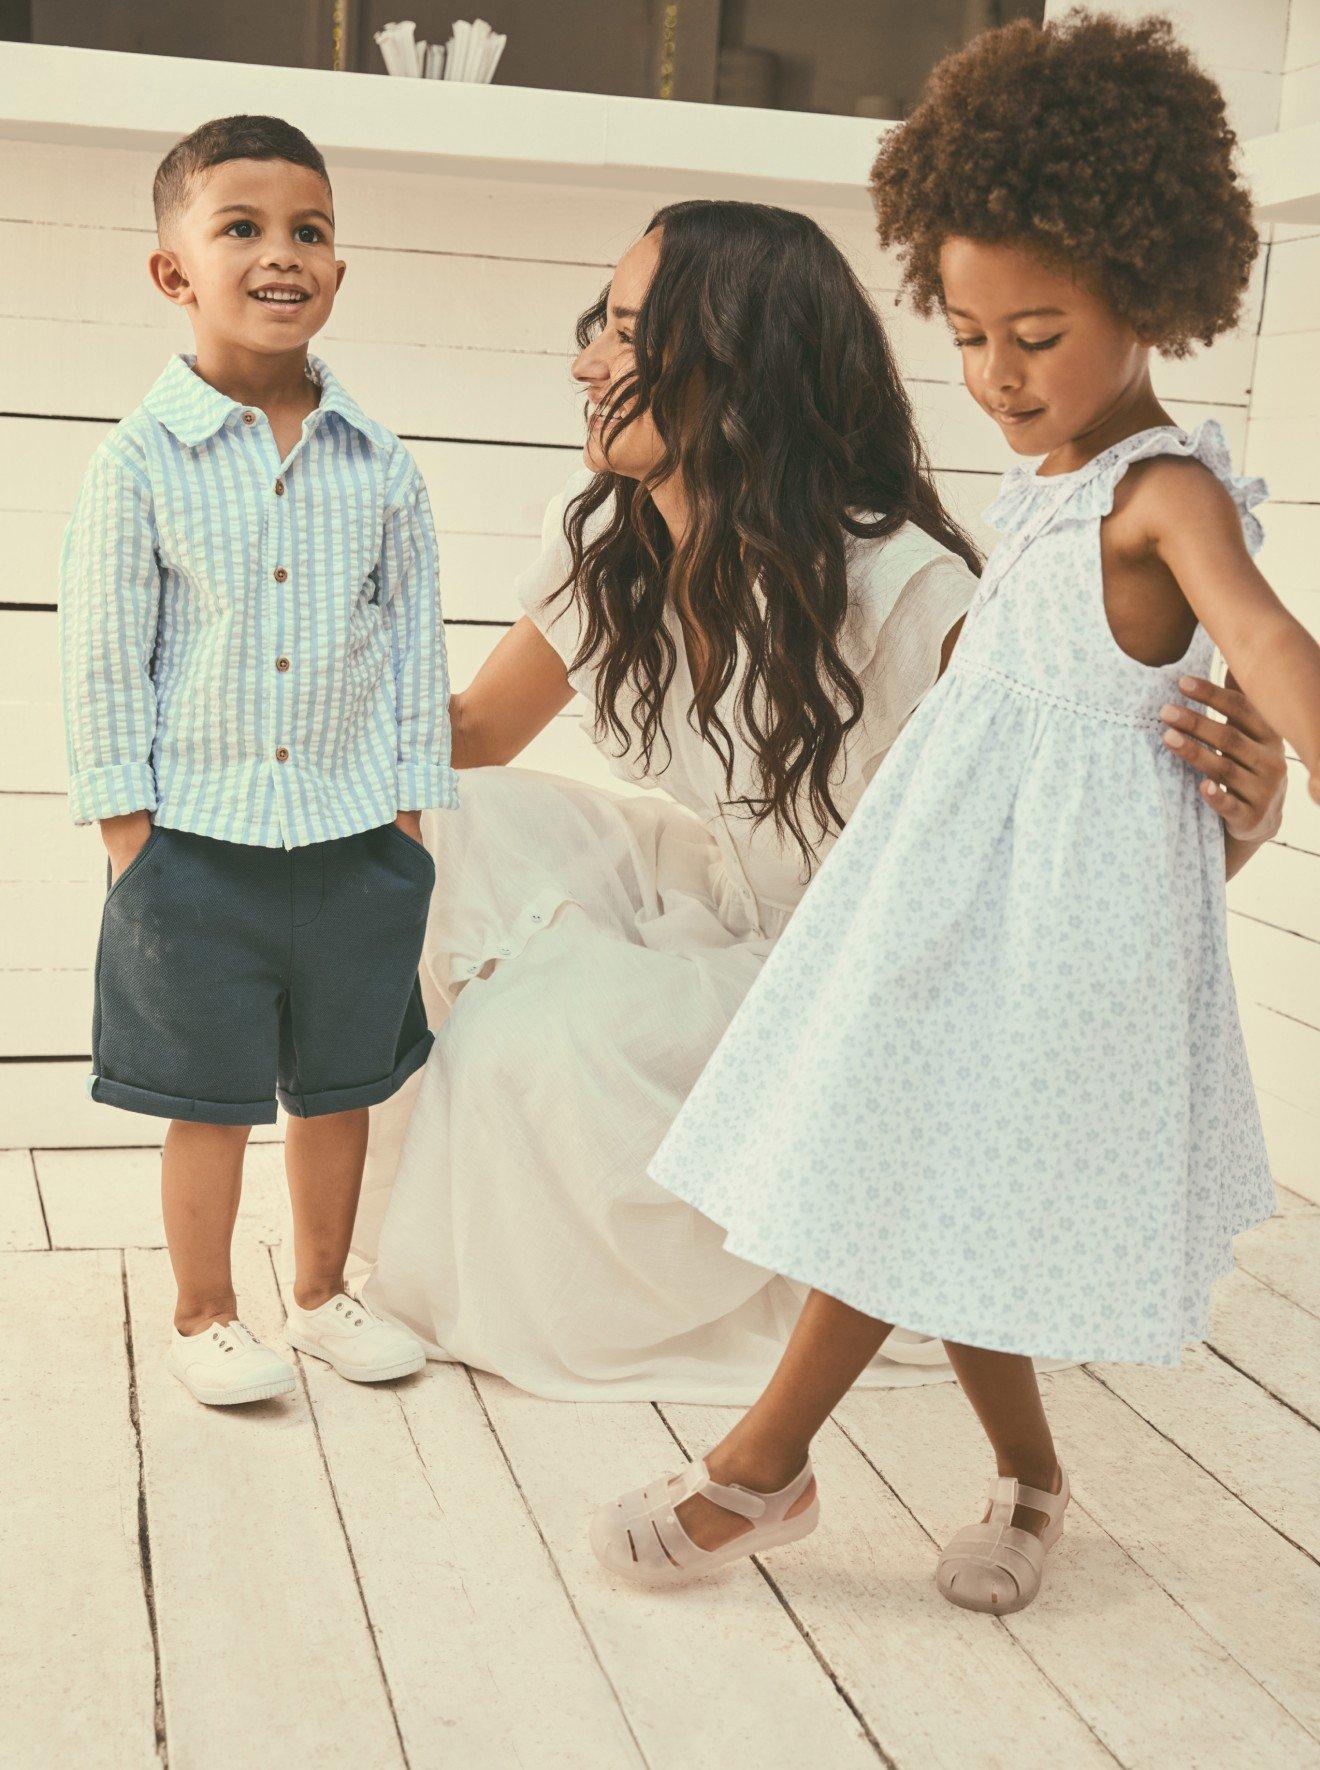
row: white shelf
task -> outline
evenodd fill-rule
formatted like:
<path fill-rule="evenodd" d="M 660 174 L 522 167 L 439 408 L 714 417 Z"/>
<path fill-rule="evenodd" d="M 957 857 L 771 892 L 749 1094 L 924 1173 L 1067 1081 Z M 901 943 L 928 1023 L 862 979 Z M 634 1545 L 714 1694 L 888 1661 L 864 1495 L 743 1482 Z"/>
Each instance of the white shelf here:
<path fill-rule="evenodd" d="M 493 85 L 486 86 L 11 43 L 0 44 L 0 137 L 161 150 L 208 118 L 242 112 L 280 115 L 304 130 L 334 164 L 650 189 L 681 187 L 694 193 L 810 201 L 865 207 L 867 176 L 884 123 L 838 116 L 736 108 Z"/>
<path fill-rule="evenodd" d="M 1245 166 L 1259 220 L 1294 224 L 1320 222 L 1320 122 L 1312 122 L 1251 140 L 1245 144 Z"/>

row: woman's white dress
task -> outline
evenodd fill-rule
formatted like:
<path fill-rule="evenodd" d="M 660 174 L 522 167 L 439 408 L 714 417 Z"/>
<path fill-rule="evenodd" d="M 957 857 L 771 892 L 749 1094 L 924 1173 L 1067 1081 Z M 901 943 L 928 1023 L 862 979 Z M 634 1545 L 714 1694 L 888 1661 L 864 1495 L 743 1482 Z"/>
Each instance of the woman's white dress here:
<path fill-rule="evenodd" d="M 458 809 L 423 819 L 438 871 L 422 972 L 436 1043 L 419 1079 L 375 1112 L 356 1250 L 377 1262 L 365 1290 L 372 1304 L 415 1329 L 435 1356 L 471 1363 L 544 1397 L 742 1403 L 756 1396 L 773 1368 L 805 1294 L 799 1286 L 725 1250 L 722 1229 L 650 1180 L 645 1169 L 801 897 L 806 881 L 798 847 L 724 806 L 722 765 L 683 717 L 693 693 L 680 628 L 673 618 L 679 664 L 667 707 L 651 775 L 602 744 L 620 781 L 658 790 L 618 794 L 514 767 L 464 771 Z M 943 640 L 967 609 L 976 585 L 965 565 L 911 525 L 887 540 L 855 543 L 843 652 L 865 693 L 864 717 L 848 738 L 834 793 L 847 817 L 911 713 L 936 680 Z M 576 474 L 547 513 L 543 555 L 517 584 L 522 605 L 568 664 L 579 646 L 572 600 L 544 605 L 568 572 L 563 508 L 590 476 Z M 906 1383 L 948 1374 L 940 1350 L 896 1343 L 869 1378 Z M 590 673 L 570 671 L 572 686 L 594 705 Z M 744 754 L 733 794 L 752 785 Z M 736 683 L 724 706 L 731 731 Z"/>

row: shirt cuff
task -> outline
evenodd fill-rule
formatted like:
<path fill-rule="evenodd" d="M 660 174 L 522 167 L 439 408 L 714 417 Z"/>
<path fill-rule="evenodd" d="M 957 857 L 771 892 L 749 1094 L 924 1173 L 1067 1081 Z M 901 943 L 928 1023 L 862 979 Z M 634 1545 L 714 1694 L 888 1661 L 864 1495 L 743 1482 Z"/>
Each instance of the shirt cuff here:
<path fill-rule="evenodd" d="M 397 765 L 396 784 L 396 799 L 399 810 L 456 809 L 459 803 L 457 776 L 455 771 L 447 765 L 422 762 L 402 762 Z"/>
<path fill-rule="evenodd" d="M 87 825 L 105 818 L 130 814 L 137 811 L 155 812 L 158 802 L 155 780 L 150 764 L 138 763 L 79 770 L 71 776 L 69 790 L 69 806 L 75 825 Z"/>

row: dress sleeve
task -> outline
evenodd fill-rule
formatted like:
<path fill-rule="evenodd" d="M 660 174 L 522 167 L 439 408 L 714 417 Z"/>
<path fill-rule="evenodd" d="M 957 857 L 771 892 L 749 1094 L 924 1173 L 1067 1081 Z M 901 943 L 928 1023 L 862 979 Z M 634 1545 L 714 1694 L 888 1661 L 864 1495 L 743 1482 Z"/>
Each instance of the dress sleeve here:
<path fill-rule="evenodd" d="M 918 564 L 887 604 L 866 655 L 852 664 L 864 693 L 863 717 L 849 739 L 849 772 L 859 791 L 870 781 L 909 718 L 939 677 L 942 647 L 951 629 L 965 616 L 978 582 L 962 560 L 942 550 Z"/>
<path fill-rule="evenodd" d="M 568 667 L 570 684 L 579 692 L 586 692 L 587 673 L 571 669 L 581 642 L 581 626 L 576 605 L 570 593 L 557 594 L 571 571 L 571 553 L 563 528 L 569 505 L 590 483 L 594 476 L 586 470 L 575 473 L 547 507 L 542 527 L 541 552 L 534 564 L 520 575 L 513 586 L 520 605 Z"/>

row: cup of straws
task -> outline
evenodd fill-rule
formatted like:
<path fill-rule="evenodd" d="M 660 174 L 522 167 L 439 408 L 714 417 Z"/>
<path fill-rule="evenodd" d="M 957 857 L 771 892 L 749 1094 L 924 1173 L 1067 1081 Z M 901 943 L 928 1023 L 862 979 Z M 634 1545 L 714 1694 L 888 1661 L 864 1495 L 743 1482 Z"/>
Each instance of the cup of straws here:
<path fill-rule="evenodd" d="M 389 75 L 481 83 L 491 83 L 507 40 L 505 35 L 496 33 L 483 19 L 453 22 L 451 35 L 445 43 L 417 39 L 415 22 L 410 20 L 388 23 L 374 35 Z"/>

